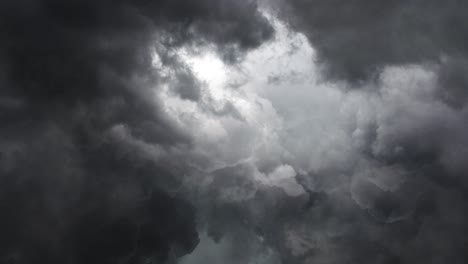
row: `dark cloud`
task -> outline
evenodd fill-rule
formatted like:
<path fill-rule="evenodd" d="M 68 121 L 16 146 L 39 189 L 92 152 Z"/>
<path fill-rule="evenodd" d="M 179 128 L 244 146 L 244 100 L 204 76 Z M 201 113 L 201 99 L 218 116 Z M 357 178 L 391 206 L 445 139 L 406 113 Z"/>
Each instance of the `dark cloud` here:
<path fill-rule="evenodd" d="M 457 233 L 466 231 L 467 166 L 465 160 L 467 146 L 466 67 L 467 48 L 467 4 L 462 1 L 299 1 L 278 1 L 283 10 L 277 11 L 293 30 L 304 33 L 314 50 L 321 70 L 318 77 L 322 82 L 311 82 L 295 90 L 290 78 L 269 78 L 267 96 L 289 129 L 284 146 L 294 157 L 284 160 L 295 168 L 313 163 L 299 179 L 310 196 L 303 213 L 292 218 L 275 221 L 275 233 L 287 231 L 291 234 L 283 256 L 291 256 L 285 263 L 464 263 L 468 260 L 464 249 L 467 239 Z M 338 95 L 343 97 L 334 102 L 326 93 L 336 92 L 335 87 L 360 87 L 360 91 L 346 90 Z M 323 134 L 309 135 L 322 130 L 327 131 Z M 356 94 L 363 95 L 363 99 L 355 99 Z M 280 235 L 275 241 L 284 241 Z M 332 137 L 328 144 L 323 143 Z M 319 74 L 313 71 L 309 75 Z"/>
<path fill-rule="evenodd" d="M 270 84 L 267 73 L 263 76 L 269 90 L 265 93 L 284 123 L 276 130 L 279 140 L 269 138 L 266 152 L 259 151 L 238 163 L 215 170 L 204 194 L 197 203 L 202 209 L 207 236 L 220 245 L 232 245 L 226 251 L 235 254 L 226 259 L 240 263 L 259 261 L 260 252 L 271 250 L 278 255 L 269 263 L 422 263 L 467 262 L 464 249 L 467 239 L 460 234 L 466 231 L 467 210 L 466 169 L 464 152 L 466 148 L 466 107 L 448 105 L 439 96 L 440 68 L 413 65 L 409 67 L 389 67 L 379 74 L 379 80 L 372 84 L 372 93 L 365 89 L 345 91 L 340 88 L 313 83 L 302 86 L 292 84 L 295 80 L 285 79 L 286 85 Z M 306 192 L 292 197 L 281 184 L 273 185 L 271 181 L 282 164 L 289 164 L 294 168 L 297 181 Z M 263 250 L 252 252 L 245 249 L 247 243 L 250 249 L 262 245 Z M 203 247 L 194 251 L 194 256 L 204 255 Z M 275 176 L 287 177 L 284 171 Z M 243 256 L 233 253 L 243 251 Z"/>
<path fill-rule="evenodd" d="M 190 141 L 186 133 L 177 128 L 164 113 L 154 93 L 163 77 L 153 64 L 154 51 L 163 59 L 163 66 L 179 72 L 173 85 L 182 98 L 196 100 L 199 95 L 198 85 L 191 73 L 171 57 L 168 50 L 185 45 L 212 46 L 232 62 L 245 51 L 257 47 L 272 36 L 274 30 L 259 11 L 254 1 L 209 0 L 204 1 L 88 1 L 22 0 L 18 1 L 1 1 L 0 6 L 0 163 L 0 263 L 163 263 L 191 252 L 198 243 L 194 208 L 180 195 L 174 192 L 180 185 L 177 169 L 171 167 L 176 161 L 161 161 L 169 148 L 189 145 Z"/>
<path fill-rule="evenodd" d="M 286 27 L 274 17 L 265 18 L 255 1 L 216 0 L 112 1 L 7 0 L 0 3 L 0 244 L 0 263 L 218 263 L 386 263 L 466 263 L 468 207 L 467 152 L 467 43 L 466 4 L 461 1 L 371 1 L 363 0 L 339 1 L 264 1 L 265 7 L 283 7 L 276 15 L 288 22 Z M 225 87 L 211 87 L 208 81 L 199 80 L 181 51 L 195 57 L 206 51 L 216 52 L 225 64 Z M 270 47 L 256 52 L 243 64 L 240 59 L 272 38 L 275 30 L 280 35 Z M 320 71 L 311 60 L 316 54 Z M 362 87 L 349 91 L 342 87 Z"/>
<path fill-rule="evenodd" d="M 426 178 L 427 171 L 423 171 L 411 175 L 410 179 L 396 191 L 388 191 L 367 180 L 356 182 L 350 191 L 347 186 L 337 187 L 340 183 L 335 172 L 300 176 L 317 181 L 328 181 L 334 184 L 317 191 L 309 190 L 307 194 L 296 197 L 289 196 L 282 189 L 259 186 L 255 193 L 240 200 L 216 199 L 220 190 L 226 192 L 226 188 L 240 188 L 246 180 L 244 176 L 226 173 L 217 181 L 212 183 L 212 190 L 197 204 L 203 204 L 205 218 L 202 222 L 205 226 L 208 237 L 219 245 L 230 245 L 213 253 L 203 253 L 203 247 L 195 251 L 193 261 L 183 263 L 200 263 L 199 258 L 203 260 L 212 258 L 221 253 L 227 263 L 240 263 L 254 261 L 261 263 L 398 263 L 424 263 L 435 260 L 465 263 L 466 258 L 463 248 L 467 238 L 457 235 L 457 230 L 465 230 L 466 210 L 465 200 L 457 189 L 441 187 Z M 264 262 L 262 256 L 269 250 L 277 255 Z M 232 181 L 243 181 L 240 185 Z"/>
<path fill-rule="evenodd" d="M 466 16 L 468 6 L 464 1 L 454 0 L 441 2 L 437 1 L 404 0 L 390 1 L 371 1 L 365 0 L 343 1 L 313 1 L 295 0 L 293 1 L 282 1 L 284 17 L 298 30 L 305 33 L 318 53 L 318 59 L 326 67 L 326 73 L 329 77 L 349 80 L 354 82 L 367 80 L 377 77 L 382 68 L 388 65 L 397 65 L 413 63 L 439 62 L 442 56 L 456 57 L 461 56 L 467 56 L 466 44 L 468 40 L 467 31 L 468 22 Z"/>
<path fill-rule="evenodd" d="M 443 101 L 457 109 L 463 108 L 468 97 L 468 80 L 465 74 L 468 68 L 468 62 L 466 56 L 456 56 L 450 58 L 448 57 L 442 58 L 439 68 L 438 82 L 440 87 L 438 96 Z"/>

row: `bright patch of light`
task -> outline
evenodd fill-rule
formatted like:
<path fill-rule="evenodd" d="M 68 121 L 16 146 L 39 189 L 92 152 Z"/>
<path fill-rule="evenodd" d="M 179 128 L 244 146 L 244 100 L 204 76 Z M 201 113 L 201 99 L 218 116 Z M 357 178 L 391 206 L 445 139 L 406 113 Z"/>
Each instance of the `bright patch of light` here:
<path fill-rule="evenodd" d="M 210 53 L 206 53 L 201 56 L 186 57 L 185 60 L 191 67 L 195 75 L 201 80 L 207 82 L 211 86 L 221 86 L 226 82 L 227 78 L 227 70 L 223 62 L 215 55 Z"/>
<path fill-rule="evenodd" d="M 207 52 L 199 54 L 194 54 L 191 52 L 183 49 L 178 52 L 178 54 L 180 57 L 191 69 L 193 73 L 198 79 L 204 83 L 209 92 L 213 97 L 217 99 L 221 99 L 226 98 L 227 95 L 224 89 L 229 78 L 228 79 L 229 74 L 228 73 L 229 69 L 219 57 L 213 52 Z"/>

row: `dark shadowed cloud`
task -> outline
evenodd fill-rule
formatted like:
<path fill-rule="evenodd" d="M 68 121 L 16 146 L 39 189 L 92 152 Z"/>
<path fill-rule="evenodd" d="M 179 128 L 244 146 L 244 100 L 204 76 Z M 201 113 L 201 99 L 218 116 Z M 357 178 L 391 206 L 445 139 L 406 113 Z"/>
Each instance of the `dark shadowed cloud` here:
<path fill-rule="evenodd" d="M 213 0 L 111 1 L 5 0 L 0 5 L 0 263 L 63 263 L 67 264 L 170 263 L 354 264 L 467 263 L 468 199 L 468 111 L 467 4 L 457 0 L 442 1 L 398 0 L 394 1 L 340 0 L 273 0 L 267 1 Z"/>
<path fill-rule="evenodd" d="M 178 72 L 173 85 L 182 98 L 198 99 L 198 84 L 190 71 L 167 54 L 169 49 L 184 45 L 211 46 L 232 63 L 247 50 L 257 47 L 273 35 L 273 30 L 266 19 L 260 14 L 254 1 L 209 0 L 205 1 L 86 1 L 25 0 L 21 1 L 1 1 L 0 6 L 0 122 L 0 263 L 160 263 L 177 258 L 192 251 L 198 243 L 194 208 L 180 195 L 173 192 L 179 185 L 179 177 L 169 162 L 161 160 L 168 149 L 190 145 L 190 139 L 165 115 L 155 93 L 164 77 L 153 65 L 153 53 L 159 53 L 164 65 Z"/>
<path fill-rule="evenodd" d="M 318 53 L 318 60 L 324 64 L 328 77 L 344 79 L 354 81 L 363 81 L 377 77 L 378 73 L 387 65 L 398 65 L 412 63 L 440 62 L 443 56 L 455 57 L 468 55 L 466 47 L 468 40 L 467 30 L 468 22 L 466 15 L 468 11 L 468 6 L 466 2 L 457 0 L 443 1 L 398 0 L 394 1 L 373 1 L 363 0 L 343 1 L 339 0 L 321 1 L 295 0 L 291 1 L 282 1 L 281 12 L 294 28 L 302 32 L 307 36 Z"/>

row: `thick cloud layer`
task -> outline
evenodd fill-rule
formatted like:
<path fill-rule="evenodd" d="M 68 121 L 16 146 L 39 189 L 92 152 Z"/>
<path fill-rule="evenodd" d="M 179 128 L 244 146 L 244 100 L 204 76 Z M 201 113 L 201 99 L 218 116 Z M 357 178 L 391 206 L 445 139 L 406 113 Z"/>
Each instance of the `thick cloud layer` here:
<path fill-rule="evenodd" d="M 447 56 L 458 62 L 460 56 L 467 57 L 467 51 L 466 46 L 468 39 L 467 31 L 468 23 L 466 16 L 468 6 L 466 2 L 457 0 L 443 1 L 400 0 L 394 1 L 374 1 L 362 0 L 344 1 L 340 0 L 324 1 L 292 0 L 294 1 L 276 1 L 281 3 L 282 12 L 286 20 L 290 21 L 294 28 L 302 32 L 307 36 L 318 53 L 318 58 L 325 66 L 327 75 L 331 77 L 355 81 L 363 81 L 378 77 L 378 73 L 387 65 L 397 65 L 411 63 L 441 62 Z M 451 76 L 451 82 L 456 82 Z M 450 62 L 452 68 L 454 63 Z"/>
<path fill-rule="evenodd" d="M 198 87 L 191 74 L 168 53 L 172 48 L 184 45 L 195 46 L 214 46 L 227 61 L 233 62 L 247 50 L 255 48 L 272 36 L 273 29 L 258 10 L 255 2 L 221 1 L 57 1 L 53 0 L 7 1 L 0 2 L 0 213 L 0 263 L 161 263 L 191 252 L 198 243 L 194 208 L 178 193 L 179 179 L 176 160 L 165 160 L 171 150 L 190 146 L 190 138 L 167 118 L 156 95 L 164 78 L 154 66 L 153 55 L 158 52 L 164 65 L 180 75 L 185 74 L 185 79 L 177 78 L 186 91 L 179 94 L 190 97 Z"/>
<path fill-rule="evenodd" d="M 169 96 L 165 106 L 182 127 L 191 128 L 195 148 L 190 156 L 198 171 L 189 177 L 186 184 L 200 193 L 195 198 L 204 235 L 199 248 L 183 259 L 183 263 L 202 263 L 208 259 L 226 258 L 229 263 L 461 263 L 467 262 L 464 246 L 468 242 L 461 234 L 467 229 L 465 153 L 467 148 L 467 107 L 452 105 L 443 95 L 442 72 L 451 70 L 444 64 L 424 64 L 384 65 L 373 82 L 365 82 L 357 89 L 346 89 L 357 83 L 344 81 L 324 81 L 322 65 L 313 63 L 321 52 L 310 46 L 307 36 L 288 31 L 288 26 L 275 21 L 277 38 L 272 42 L 250 53 L 239 69 L 226 66 L 218 69 L 222 80 L 211 80 L 200 70 L 197 75 L 209 81 L 201 90 L 203 95 L 197 104 Z M 208 65 L 203 57 L 190 59 L 195 70 Z M 217 254 L 208 254 L 210 245 L 217 250 Z M 212 111 L 228 107 L 230 111 Z"/>
<path fill-rule="evenodd" d="M 0 2 L 0 240 L 0 263 L 176 263 L 187 264 L 210 263 L 327 263 L 467 263 L 466 249 L 468 228 L 467 187 L 468 114 L 465 72 L 467 68 L 465 3 L 458 1 L 272 1 L 196 0 L 180 1 L 86 1 L 25 0 Z"/>

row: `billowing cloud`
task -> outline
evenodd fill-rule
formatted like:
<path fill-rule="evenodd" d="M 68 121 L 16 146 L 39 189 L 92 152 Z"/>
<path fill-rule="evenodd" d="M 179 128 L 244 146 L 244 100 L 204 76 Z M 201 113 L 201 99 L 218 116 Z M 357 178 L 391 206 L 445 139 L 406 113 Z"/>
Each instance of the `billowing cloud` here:
<path fill-rule="evenodd" d="M 346 1 L 310 1 L 304 0 L 282 1 L 272 1 L 278 3 L 283 17 L 290 22 L 293 27 L 306 35 L 318 53 L 318 60 L 324 65 L 326 76 L 358 82 L 376 78 L 381 71 L 388 65 L 398 65 L 412 63 L 440 63 L 447 64 L 444 69 L 457 67 L 460 72 L 463 68 L 460 57 L 466 58 L 467 25 L 466 14 L 468 5 L 458 0 L 448 1 L 413 1 L 409 0 L 387 1 L 370 1 L 366 0 Z M 457 91 L 459 86 L 453 83 L 461 81 L 450 76 L 449 86 Z M 443 59 L 448 57 L 449 62 Z"/>
<path fill-rule="evenodd" d="M 234 62 L 246 51 L 257 47 L 273 36 L 273 29 L 253 1 L 83 1 L 28 0 L 22 1 L 1 1 L 0 6 L 0 113 L 0 213 L 0 263 L 159 263 L 171 261 L 192 251 L 198 243 L 194 208 L 177 190 L 180 183 L 176 160 L 168 160 L 169 153 L 175 149 L 188 147 L 191 143 L 186 131 L 180 130 L 167 116 L 156 95 L 163 82 L 170 80 L 175 92 L 183 98 L 197 99 L 199 84 L 188 69 L 170 54 L 170 50 L 178 46 L 213 47 L 227 61 Z M 169 76 L 156 67 L 154 59 L 156 53 L 160 58 L 161 67 L 171 72 Z"/>
<path fill-rule="evenodd" d="M 465 263 L 468 259 L 465 252 L 468 211 L 466 207 L 468 131 L 466 97 L 465 4 L 455 0 L 443 2 L 402 1 L 237 1 L 233 0 L 169 1 L 84 1 L 27 0 L 0 2 L 0 202 L 0 263 L 185 263 L 301 263 Z"/>
<path fill-rule="evenodd" d="M 271 17 L 277 33 L 276 40 L 249 53 L 240 66 L 217 68 L 223 79 L 205 83 L 199 103 L 169 97 L 165 105 L 181 127 L 191 129 L 194 142 L 193 152 L 189 155 L 198 172 L 187 177 L 187 185 L 197 190 L 193 199 L 199 208 L 201 228 L 209 240 L 218 241 L 222 256 L 241 249 L 248 243 L 254 249 L 260 242 L 263 246 L 257 253 L 244 251 L 243 258 L 226 257 L 235 263 L 256 262 L 270 249 L 278 254 L 269 255 L 271 262 L 290 263 L 412 263 L 465 261 L 463 246 L 466 242 L 455 230 L 465 230 L 466 172 L 463 152 L 467 146 L 466 108 L 452 106 L 441 94 L 441 64 L 385 64 L 372 82 L 366 82 L 358 89 L 347 89 L 357 83 L 345 81 L 325 81 L 321 63 L 315 63 L 321 52 L 310 46 L 306 35 L 292 32 L 287 25 Z M 216 259 L 220 255 L 209 255 L 204 245 L 190 257 L 183 263 L 198 263 L 202 257 Z M 213 112 L 213 108 L 223 109 L 226 105 L 234 106 L 237 114 Z M 190 59 L 194 68 L 204 66 L 202 55 Z M 202 80 L 207 76 L 197 75 Z"/>

